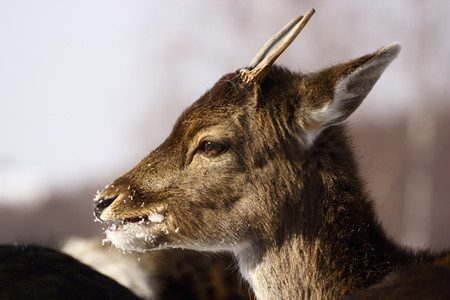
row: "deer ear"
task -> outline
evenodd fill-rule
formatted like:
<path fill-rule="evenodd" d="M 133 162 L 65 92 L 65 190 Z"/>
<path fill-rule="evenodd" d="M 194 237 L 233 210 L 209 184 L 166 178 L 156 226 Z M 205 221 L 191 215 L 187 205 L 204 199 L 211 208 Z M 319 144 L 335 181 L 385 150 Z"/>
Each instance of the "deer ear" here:
<path fill-rule="evenodd" d="M 308 146 L 312 145 L 314 141 L 323 129 L 329 126 L 342 122 L 352 114 L 371 90 L 376 82 L 389 64 L 394 60 L 402 47 L 397 43 L 392 43 L 371 54 L 359 58 L 343 64 L 334 66 L 310 75 L 305 80 L 304 85 L 306 96 L 301 105 L 299 112 L 298 119 L 303 130 L 303 139 Z"/>

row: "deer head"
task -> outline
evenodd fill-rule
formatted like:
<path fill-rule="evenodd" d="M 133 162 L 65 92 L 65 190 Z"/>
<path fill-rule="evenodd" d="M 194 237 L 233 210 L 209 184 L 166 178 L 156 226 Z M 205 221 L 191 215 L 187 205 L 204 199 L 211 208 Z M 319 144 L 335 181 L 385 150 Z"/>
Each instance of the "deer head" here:
<path fill-rule="evenodd" d="M 168 138 L 128 172 L 114 181 L 96 196 L 94 206 L 96 220 L 108 223 L 107 237 L 116 247 L 128 250 L 143 251 L 158 248 L 175 247 L 215 251 L 228 250 L 238 252 L 250 246 L 279 240 L 281 236 L 295 230 L 298 234 L 307 230 L 306 220 L 323 204 L 310 195 L 319 181 L 323 187 L 332 177 L 323 174 L 328 168 L 338 169 L 332 174 L 345 175 L 354 169 L 344 150 L 336 150 L 338 161 L 329 166 L 319 162 L 321 156 L 334 156 L 324 148 L 342 145 L 341 122 L 348 118 L 361 103 L 385 69 L 399 52 L 400 46 L 394 43 L 365 56 L 312 73 L 302 74 L 274 65 L 274 61 L 296 36 L 314 11 L 312 10 L 304 17 L 296 18 L 266 44 L 248 67 L 225 75 L 208 91 L 181 114 Z M 268 53 L 283 38 L 279 45 Z"/>

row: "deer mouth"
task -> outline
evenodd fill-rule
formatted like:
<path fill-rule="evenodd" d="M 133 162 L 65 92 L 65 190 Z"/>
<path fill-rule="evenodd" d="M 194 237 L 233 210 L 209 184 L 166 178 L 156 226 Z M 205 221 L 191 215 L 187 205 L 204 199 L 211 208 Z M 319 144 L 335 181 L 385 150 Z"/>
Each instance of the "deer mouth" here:
<path fill-rule="evenodd" d="M 168 214 L 167 210 L 164 206 L 160 206 L 143 214 L 138 216 L 132 217 L 126 217 L 118 219 L 113 221 L 109 221 L 111 226 L 116 225 L 116 227 L 119 225 L 129 224 L 133 223 L 134 224 L 145 225 L 160 224 L 167 220 Z"/>
<path fill-rule="evenodd" d="M 145 217 L 143 216 L 128 218 L 124 219 L 120 222 L 124 224 L 127 223 L 135 223 L 143 225 L 159 224 L 165 221 L 167 217 L 167 213 L 160 213 L 154 212 Z"/>
<path fill-rule="evenodd" d="M 168 211 L 166 206 L 162 205 L 151 209 L 137 216 L 127 216 L 113 220 L 108 220 L 109 226 L 106 231 L 115 231 L 126 230 L 131 225 L 135 227 L 137 226 L 145 228 L 151 228 L 157 225 L 163 226 L 164 228 L 167 226 L 164 226 L 167 220 L 168 216 Z"/>
<path fill-rule="evenodd" d="M 167 222 L 168 218 L 168 210 L 164 207 L 159 207 L 158 209 L 154 209 L 140 216 L 134 217 L 127 217 L 108 222 L 110 226 L 105 230 L 106 238 L 103 242 L 112 242 L 117 248 L 128 251 L 133 251 L 144 252 L 160 245 L 161 238 L 169 234 L 169 227 Z"/>

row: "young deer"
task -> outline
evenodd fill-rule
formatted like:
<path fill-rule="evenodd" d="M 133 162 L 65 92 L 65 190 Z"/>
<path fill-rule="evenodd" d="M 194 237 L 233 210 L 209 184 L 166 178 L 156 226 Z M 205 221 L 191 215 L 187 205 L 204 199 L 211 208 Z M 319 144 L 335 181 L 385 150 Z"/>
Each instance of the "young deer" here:
<path fill-rule="evenodd" d="M 97 219 L 110 225 L 106 232 L 107 238 L 118 248 L 135 251 L 170 248 L 184 248 L 203 251 L 230 251 L 235 254 L 243 277 L 249 282 L 258 299 L 335 299 L 375 283 L 400 266 L 420 263 L 449 264 L 448 252 L 434 255 L 426 251 L 413 252 L 403 248 L 387 237 L 376 218 L 372 204 L 359 176 L 355 160 L 342 124 L 362 102 L 382 73 L 400 51 L 400 44 L 394 43 L 352 61 L 307 74 L 293 72 L 273 64 L 276 59 L 295 38 L 315 11 L 292 21 L 267 43 L 247 68 L 225 75 L 208 91 L 180 116 L 168 138 L 127 173 L 117 179 L 95 198 L 94 212 Z M 282 39 L 279 45 L 270 51 Z"/>

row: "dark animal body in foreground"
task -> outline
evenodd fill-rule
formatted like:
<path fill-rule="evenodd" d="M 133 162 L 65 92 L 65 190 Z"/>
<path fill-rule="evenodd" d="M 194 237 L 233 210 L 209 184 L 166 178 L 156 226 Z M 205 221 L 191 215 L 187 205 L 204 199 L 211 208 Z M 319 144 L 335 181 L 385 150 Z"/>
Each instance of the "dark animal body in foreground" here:
<path fill-rule="evenodd" d="M 130 291 L 110 278 L 94 270 L 90 267 L 67 255 L 52 249 L 39 246 L 29 245 L 2 245 L 0 248 L 0 299 L 140 299 Z"/>
<path fill-rule="evenodd" d="M 0 299 L 141 299 L 137 296 L 147 299 L 226 300 L 253 299 L 248 287 L 239 277 L 236 270 L 232 268 L 233 264 L 231 257 L 226 255 L 208 255 L 193 251 L 176 249 L 143 254 L 136 256 L 130 254 L 126 256 L 120 251 L 103 246 L 99 239 L 88 240 L 76 239 L 76 247 L 73 240 L 64 247 L 64 251 L 73 253 L 70 256 L 57 250 L 34 245 L 0 245 Z M 69 251 L 70 247 L 77 249 L 78 253 L 73 249 Z M 117 280 L 125 282 L 122 286 Z M 90 260 L 87 264 L 81 263 Z"/>
<path fill-rule="evenodd" d="M 379 299 L 388 300 L 404 299 L 415 300 L 431 299 L 435 300 L 440 299 L 442 300 L 449 299 L 450 291 L 450 267 L 430 264 L 418 264 L 416 265 L 409 265 L 402 267 L 390 274 L 383 280 L 379 283 L 373 285 L 366 289 L 357 292 L 349 296 L 345 297 L 345 300 L 354 300 L 358 299 L 373 300 Z"/>

